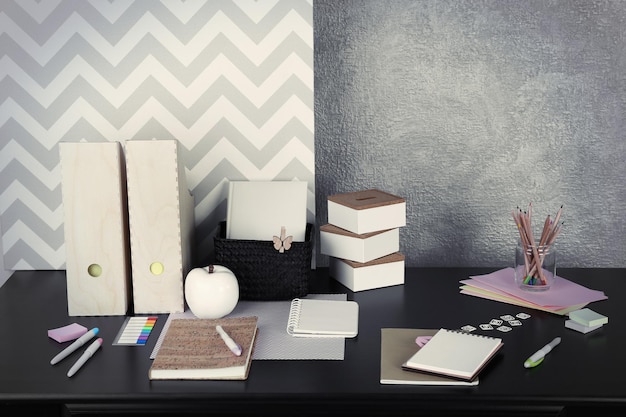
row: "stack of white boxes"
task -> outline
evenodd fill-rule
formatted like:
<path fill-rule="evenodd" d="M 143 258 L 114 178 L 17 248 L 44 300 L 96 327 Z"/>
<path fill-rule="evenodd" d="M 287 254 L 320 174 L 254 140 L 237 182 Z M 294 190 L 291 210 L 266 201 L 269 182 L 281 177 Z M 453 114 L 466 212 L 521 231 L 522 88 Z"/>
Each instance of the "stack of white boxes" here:
<path fill-rule="evenodd" d="M 406 199 L 375 189 L 371 189 L 349 193 L 328 196 L 328 223 L 320 227 L 320 252 L 325 255 L 329 255 L 329 275 L 354 292 L 397 285 L 404 283 L 405 269 L 404 255 L 399 252 L 399 228 L 406 225 Z"/>

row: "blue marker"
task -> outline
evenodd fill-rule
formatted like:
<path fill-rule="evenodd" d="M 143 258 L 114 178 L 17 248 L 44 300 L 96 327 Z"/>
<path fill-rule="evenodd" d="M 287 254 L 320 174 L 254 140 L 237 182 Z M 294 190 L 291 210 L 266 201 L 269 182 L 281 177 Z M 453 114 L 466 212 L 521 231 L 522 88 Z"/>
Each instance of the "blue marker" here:
<path fill-rule="evenodd" d="M 68 356 L 76 350 L 98 334 L 99 330 L 98 328 L 93 328 L 83 335 L 77 339 L 71 344 L 53 358 L 50 363 L 53 365 L 59 362 L 63 359 Z"/>

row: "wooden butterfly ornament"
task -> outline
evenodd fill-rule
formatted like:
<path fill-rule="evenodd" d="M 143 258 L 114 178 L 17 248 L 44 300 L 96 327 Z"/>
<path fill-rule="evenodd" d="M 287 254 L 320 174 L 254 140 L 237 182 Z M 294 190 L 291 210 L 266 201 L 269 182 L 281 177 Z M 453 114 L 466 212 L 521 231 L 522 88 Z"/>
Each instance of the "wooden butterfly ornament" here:
<path fill-rule="evenodd" d="M 289 250 L 291 246 L 293 240 L 293 236 L 286 236 L 286 231 L 284 226 L 281 226 L 281 232 L 280 237 L 276 236 L 273 236 L 274 248 L 280 252 L 280 253 L 284 253 L 284 251 Z"/>

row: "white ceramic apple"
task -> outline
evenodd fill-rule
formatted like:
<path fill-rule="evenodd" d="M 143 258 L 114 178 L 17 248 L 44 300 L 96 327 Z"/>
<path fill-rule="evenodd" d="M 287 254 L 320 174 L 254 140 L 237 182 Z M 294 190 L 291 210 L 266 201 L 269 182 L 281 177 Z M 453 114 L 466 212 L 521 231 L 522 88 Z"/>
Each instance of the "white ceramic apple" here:
<path fill-rule="evenodd" d="M 211 265 L 201 268 L 194 268 L 187 274 L 185 282 L 185 298 L 190 309 L 195 316 L 199 318 L 221 318 L 231 313 L 237 304 L 239 299 L 239 291 L 238 282 L 234 273 L 226 267 L 221 265 Z"/>

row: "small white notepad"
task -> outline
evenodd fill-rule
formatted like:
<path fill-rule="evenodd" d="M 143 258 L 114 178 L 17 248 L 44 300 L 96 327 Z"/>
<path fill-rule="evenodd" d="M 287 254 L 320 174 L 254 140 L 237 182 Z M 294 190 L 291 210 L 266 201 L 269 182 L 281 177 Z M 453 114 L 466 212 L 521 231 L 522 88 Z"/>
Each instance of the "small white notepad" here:
<path fill-rule="evenodd" d="M 470 381 L 474 380 L 487 363 L 491 360 L 497 351 L 503 346 L 502 339 L 498 338 L 467 333 L 459 330 L 440 329 L 429 341 L 403 364 L 403 368 L 413 370 L 432 373 Z"/>
<path fill-rule="evenodd" d="M 287 333 L 293 336 L 300 337 L 355 337 L 358 333 L 358 304 L 354 301 L 327 300 L 315 299 L 303 299 L 297 298 L 292 300 L 290 310 L 287 328 Z"/>

